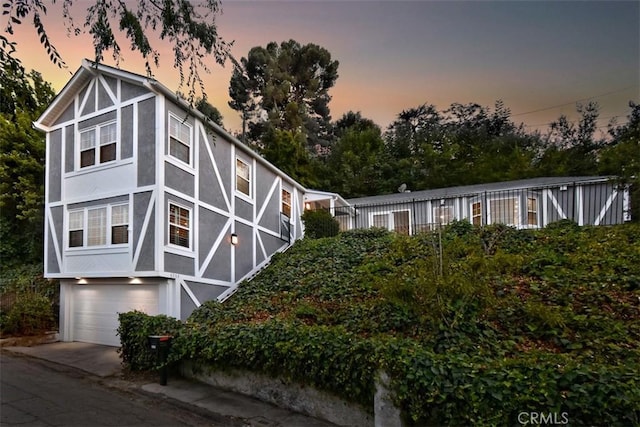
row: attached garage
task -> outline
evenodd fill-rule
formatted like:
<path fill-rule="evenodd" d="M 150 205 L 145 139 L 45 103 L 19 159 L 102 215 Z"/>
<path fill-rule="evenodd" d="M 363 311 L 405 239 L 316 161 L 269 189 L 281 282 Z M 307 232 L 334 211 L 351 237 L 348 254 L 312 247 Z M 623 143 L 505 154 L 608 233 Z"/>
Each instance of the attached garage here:
<path fill-rule="evenodd" d="M 120 339 L 117 335 L 118 321 L 118 313 L 139 310 L 151 315 L 159 314 L 159 285 L 135 285 L 111 284 L 89 284 L 85 285 L 72 285 L 72 291 L 70 321 L 69 327 L 71 334 L 72 340 L 120 347 Z"/>

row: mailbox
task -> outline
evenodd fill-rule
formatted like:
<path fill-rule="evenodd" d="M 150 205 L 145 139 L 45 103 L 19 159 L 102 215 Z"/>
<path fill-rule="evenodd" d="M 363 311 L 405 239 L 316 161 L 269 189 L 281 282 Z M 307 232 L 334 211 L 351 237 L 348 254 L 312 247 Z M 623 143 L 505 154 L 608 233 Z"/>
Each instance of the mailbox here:
<path fill-rule="evenodd" d="M 160 385 L 167 385 L 167 367 L 168 351 L 170 347 L 172 337 L 168 335 L 149 335 L 148 340 L 150 349 L 155 352 L 158 366 L 160 364 Z"/>
<path fill-rule="evenodd" d="M 151 350 L 158 351 L 162 348 L 169 348 L 172 337 L 167 335 L 152 335 L 148 337 L 149 343 Z"/>

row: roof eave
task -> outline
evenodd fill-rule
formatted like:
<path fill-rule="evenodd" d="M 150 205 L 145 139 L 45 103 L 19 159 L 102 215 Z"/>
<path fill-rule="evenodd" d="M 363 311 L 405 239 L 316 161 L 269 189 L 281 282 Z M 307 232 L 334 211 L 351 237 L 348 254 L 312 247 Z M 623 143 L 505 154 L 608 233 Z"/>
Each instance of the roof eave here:
<path fill-rule="evenodd" d="M 34 123 L 34 127 L 43 131 L 47 131 L 50 126 L 52 126 L 72 101 L 80 89 L 84 85 L 99 72 L 107 73 L 130 81 L 134 81 L 138 83 L 143 83 L 149 79 L 143 76 L 113 68 L 87 59 L 83 59 L 81 65 L 72 77 L 54 99 L 49 106 Z"/>

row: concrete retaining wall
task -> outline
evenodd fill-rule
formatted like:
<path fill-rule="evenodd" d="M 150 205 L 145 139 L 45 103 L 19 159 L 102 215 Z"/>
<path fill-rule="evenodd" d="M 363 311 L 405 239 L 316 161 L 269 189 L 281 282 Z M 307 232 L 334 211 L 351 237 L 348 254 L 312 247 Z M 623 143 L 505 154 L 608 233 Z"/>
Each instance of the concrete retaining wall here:
<path fill-rule="evenodd" d="M 399 410 L 392 405 L 390 392 L 385 387 L 388 383 L 388 378 L 384 373 L 380 375 L 380 379 L 376 385 L 377 389 L 374 401 L 374 416 L 365 411 L 362 407 L 345 401 L 323 391 L 259 374 L 247 371 L 235 370 L 222 372 L 206 365 L 198 364 L 190 361 L 186 361 L 181 364 L 181 373 L 184 377 L 191 378 L 216 387 L 254 397 L 267 402 L 311 416 L 325 420 L 340 426 L 349 427 L 402 427 Z"/>

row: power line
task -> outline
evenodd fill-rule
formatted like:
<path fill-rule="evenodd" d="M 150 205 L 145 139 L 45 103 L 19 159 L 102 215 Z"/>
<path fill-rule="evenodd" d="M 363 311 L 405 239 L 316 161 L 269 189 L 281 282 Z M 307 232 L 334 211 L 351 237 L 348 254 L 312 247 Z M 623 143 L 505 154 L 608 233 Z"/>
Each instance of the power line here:
<path fill-rule="evenodd" d="M 605 96 L 617 93 L 622 92 L 635 87 L 638 87 L 638 84 L 633 84 L 635 85 L 628 86 L 624 88 L 609 92 L 597 95 L 590 97 L 579 99 L 574 101 L 553 106 L 534 110 L 526 112 L 518 113 L 510 116 L 513 117 L 525 115 L 540 112 L 549 110 L 557 108 L 571 105 L 575 105 L 576 103 L 585 101 Z"/>
<path fill-rule="evenodd" d="M 626 116 L 624 114 L 620 114 L 618 115 L 603 117 L 598 117 L 597 120 L 598 121 L 616 118 L 625 118 L 626 120 Z M 546 123 L 536 124 L 531 125 L 522 123 L 524 127 L 536 127 L 545 126 L 549 126 L 554 122 L 550 122 Z"/>

